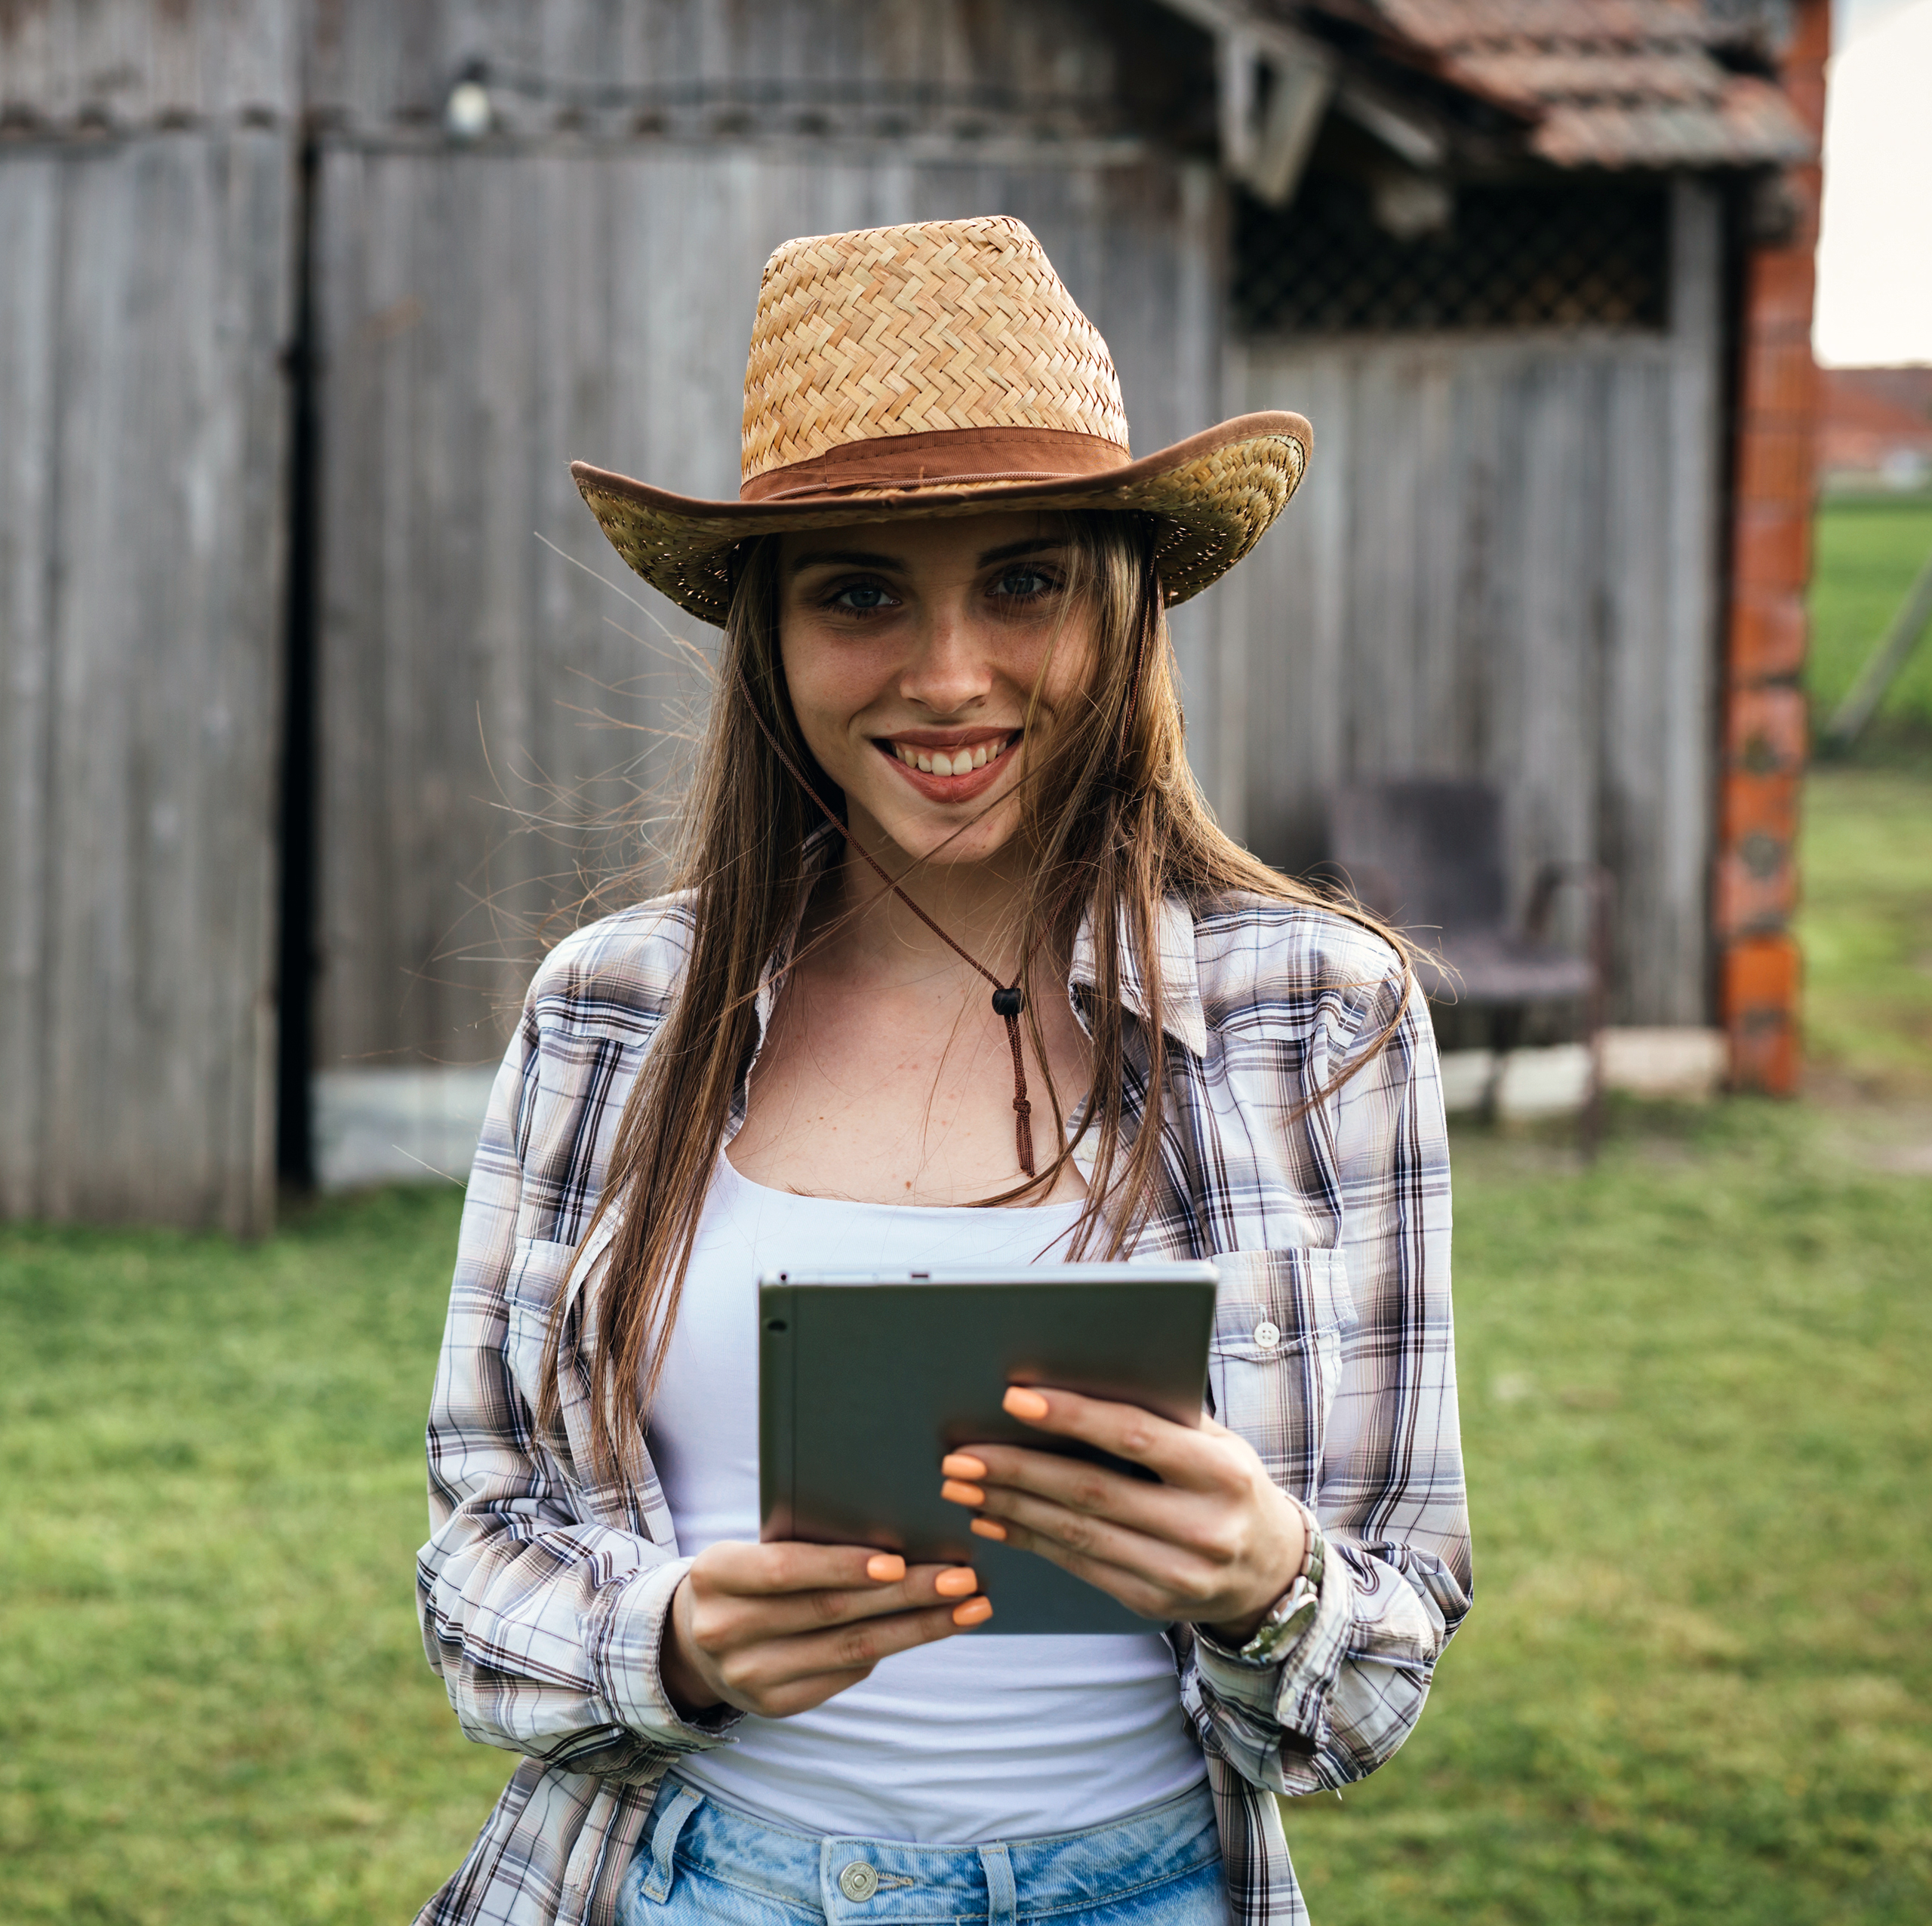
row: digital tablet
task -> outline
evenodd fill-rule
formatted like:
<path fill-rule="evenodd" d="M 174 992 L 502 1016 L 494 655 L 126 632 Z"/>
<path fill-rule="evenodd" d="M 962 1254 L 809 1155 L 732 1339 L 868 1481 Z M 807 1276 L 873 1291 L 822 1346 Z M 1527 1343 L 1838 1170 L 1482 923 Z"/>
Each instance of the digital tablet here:
<path fill-rule="evenodd" d="M 760 1281 L 760 1475 L 762 1539 L 876 1546 L 915 1561 L 971 1564 L 994 1606 L 992 1634 L 1147 1632 L 1152 1623 L 1042 1558 L 971 1534 L 969 1511 L 940 1498 L 941 1457 L 976 1443 L 1012 1442 L 1131 1467 L 1091 1448 L 1051 1438 L 1005 1414 L 1001 1402 L 1010 1383 L 1040 1384 L 1137 1405 L 1191 1427 L 1201 1421 L 1218 1274 L 1209 1263 L 1042 1264 L 863 1274 L 768 1273 Z"/>

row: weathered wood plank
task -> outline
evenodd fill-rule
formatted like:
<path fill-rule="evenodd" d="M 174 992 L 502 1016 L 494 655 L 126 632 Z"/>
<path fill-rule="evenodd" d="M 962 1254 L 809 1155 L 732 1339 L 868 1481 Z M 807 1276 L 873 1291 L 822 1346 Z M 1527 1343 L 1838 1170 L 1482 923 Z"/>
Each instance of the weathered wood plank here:
<path fill-rule="evenodd" d="M 1660 890 L 1671 910 L 1657 930 L 1658 956 L 1668 958 L 1670 1021 L 1710 1021 L 1715 995 L 1709 899 L 1716 841 L 1717 777 L 1708 756 L 1717 733 L 1721 583 L 1724 564 L 1721 546 L 1723 318 L 1721 293 L 1726 245 L 1720 190 L 1712 181 L 1679 178 L 1673 187 L 1672 364 L 1669 407 L 1672 499 L 1680 511 L 1670 526 L 1672 602 L 1668 650 L 1662 678 L 1666 712 L 1672 719 L 1663 770 L 1663 806 L 1675 826 Z"/>
<path fill-rule="evenodd" d="M 792 0 L 739 0 L 728 8 L 700 0 L 548 0 L 543 7 L 493 4 L 493 0 L 416 0 L 408 8 L 349 3 L 308 9 L 306 70 L 310 100 L 345 130 L 365 131 L 434 123 L 464 66 L 481 57 L 490 69 L 496 125 L 518 139 L 555 133 L 620 140 L 640 131 L 737 139 L 795 132 L 901 140 L 964 129 L 969 135 L 1023 124 L 1062 133 L 1116 122 L 1121 90 L 1112 37 L 1096 30 L 1092 10 L 1075 0 L 827 0 L 804 8 Z"/>
<path fill-rule="evenodd" d="M 1509 847 L 1512 909 L 1522 910 L 1535 872 L 1547 863 L 1577 860 L 1594 853 L 1590 820 L 1595 799 L 1599 718 L 1589 705 L 1601 548 L 1592 460 L 1595 400 L 1588 365 L 1567 357 L 1545 356 L 1531 364 L 1514 392 L 1521 410 L 1518 427 L 1518 512 L 1513 519 L 1512 545 L 1523 559 L 1516 574 L 1521 625 L 1492 684 L 1492 703 L 1502 715 L 1502 755 L 1486 775 L 1503 775 L 1509 799 L 1505 820 Z"/>
<path fill-rule="evenodd" d="M 272 1210 L 275 783 L 280 729 L 286 399 L 276 358 L 288 328 L 291 162 L 285 137 L 247 132 L 158 136 L 0 162 L 0 202 L 38 195 L 51 238 L 9 261 L 32 276 L 7 306 L 42 318 L 7 341 L 10 487 L 38 503 L 26 517 L 44 586 L 14 585 L 0 616 L 0 658 L 10 687 L 32 692 L 44 746 L 8 774 L 0 838 L 39 875 L 8 952 L 29 972 L 32 1007 L 16 992 L 0 1016 L 22 1081 L 7 1091 L 34 1134 L 0 1137 L 5 1207 L 36 1214 L 263 1227 Z M 40 385 L 16 448 L 11 412 L 23 379 Z"/>
<path fill-rule="evenodd" d="M 48 777 L 53 635 L 51 610 L 54 454 L 52 406 L 61 333 L 57 300 L 63 168 L 49 156 L 0 165 L 0 1214 L 23 1215 L 37 1202 L 46 1089 L 44 965 L 50 883 Z"/>
<path fill-rule="evenodd" d="M 1248 343 L 1244 405 L 1299 408 L 1315 423 L 1317 454 L 1301 498 L 1246 571 L 1239 620 L 1223 632 L 1248 714 L 1243 813 L 1251 843 L 1269 859 L 1302 867 L 1321 854 L 1322 799 L 1339 780 L 1435 773 L 1487 780 L 1504 793 L 1513 889 L 1519 907 L 1541 863 L 1597 857 L 1612 867 L 1621 893 L 1612 1015 L 1623 1023 L 1694 1023 L 1707 1017 L 1704 901 L 1709 856 L 1714 547 L 1706 533 L 1716 455 L 1716 220 L 1703 203 L 1680 217 L 1680 314 L 1669 336 Z"/>
<path fill-rule="evenodd" d="M 87 5 L 52 3 L 0 8 L 0 114 L 60 132 L 79 128 L 134 131 L 185 123 L 280 121 L 293 116 L 296 105 L 301 8 L 294 0 L 89 0 Z"/>

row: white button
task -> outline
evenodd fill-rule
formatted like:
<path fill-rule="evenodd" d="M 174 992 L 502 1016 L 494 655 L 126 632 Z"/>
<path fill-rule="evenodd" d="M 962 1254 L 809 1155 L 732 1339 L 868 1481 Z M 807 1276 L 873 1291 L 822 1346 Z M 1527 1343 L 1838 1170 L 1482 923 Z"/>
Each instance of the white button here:
<path fill-rule="evenodd" d="M 1275 1349 L 1280 1343 L 1282 1334 L 1279 1328 L 1272 1321 L 1264 1320 L 1254 1328 L 1252 1338 L 1257 1346 L 1265 1350 Z"/>

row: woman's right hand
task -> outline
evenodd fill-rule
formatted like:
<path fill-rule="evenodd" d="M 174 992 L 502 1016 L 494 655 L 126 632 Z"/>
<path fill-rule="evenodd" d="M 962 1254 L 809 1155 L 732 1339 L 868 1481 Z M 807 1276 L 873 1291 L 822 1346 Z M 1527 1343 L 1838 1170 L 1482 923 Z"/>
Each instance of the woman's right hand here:
<path fill-rule="evenodd" d="M 675 1707 L 688 1718 L 724 1704 L 766 1718 L 782 1718 L 811 1709 L 867 1676 L 881 1659 L 984 1623 L 993 1613 L 971 1567 L 906 1566 L 902 1557 L 869 1548 L 789 1543 L 717 1543 L 700 1553 L 674 1593 L 660 1657 L 660 1678 Z"/>

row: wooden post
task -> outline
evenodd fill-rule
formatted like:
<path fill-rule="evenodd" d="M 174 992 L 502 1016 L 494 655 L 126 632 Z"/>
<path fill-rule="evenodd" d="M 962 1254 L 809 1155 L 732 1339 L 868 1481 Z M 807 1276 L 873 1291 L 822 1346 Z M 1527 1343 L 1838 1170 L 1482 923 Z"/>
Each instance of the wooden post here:
<path fill-rule="evenodd" d="M 1731 543 L 1731 595 L 1725 657 L 1721 794 L 1713 906 L 1721 1017 L 1729 1038 L 1732 1087 L 1776 1094 L 1794 1094 L 1799 1081 L 1799 957 L 1789 927 L 1798 894 L 1794 849 L 1807 728 L 1799 681 L 1809 639 L 1806 609 L 1814 503 L 1816 377 L 1810 343 L 1821 169 L 1815 159 L 1782 176 L 1790 218 L 1775 238 L 1753 239 L 1746 258 Z M 1795 109 L 1815 134 L 1823 132 L 1825 61 L 1829 49 L 1829 0 L 1798 0 L 1781 67 L 1781 82 Z"/>

